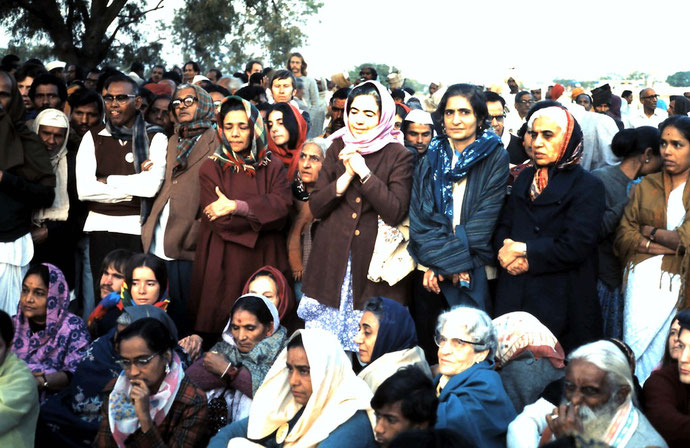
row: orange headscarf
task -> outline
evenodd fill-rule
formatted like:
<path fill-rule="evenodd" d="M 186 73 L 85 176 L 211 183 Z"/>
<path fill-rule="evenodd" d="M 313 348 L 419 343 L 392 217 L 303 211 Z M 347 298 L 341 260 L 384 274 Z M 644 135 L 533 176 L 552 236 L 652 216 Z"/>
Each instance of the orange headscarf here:
<path fill-rule="evenodd" d="M 269 130 L 268 146 L 271 153 L 276 155 L 283 163 L 287 170 L 287 178 L 289 182 L 294 181 L 301 150 L 307 136 L 307 124 L 299 110 L 290 103 L 281 103 L 289 105 L 298 127 L 298 136 L 294 148 L 282 148 L 275 143 Z"/>

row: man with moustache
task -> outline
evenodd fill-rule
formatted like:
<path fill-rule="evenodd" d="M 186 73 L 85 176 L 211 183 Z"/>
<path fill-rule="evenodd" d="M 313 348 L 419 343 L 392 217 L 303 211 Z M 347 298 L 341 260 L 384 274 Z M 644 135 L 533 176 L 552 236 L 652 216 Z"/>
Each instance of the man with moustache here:
<path fill-rule="evenodd" d="M 99 125 L 85 134 L 78 151 L 76 167 L 77 189 L 80 201 L 88 201 L 89 212 L 84 225 L 84 232 L 89 233 L 90 241 L 89 255 L 92 272 L 97 272 L 106 254 L 115 249 L 121 248 L 141 252 L 141 226 L 150 211 L 150 199 L 154 197 L 160 188 L 165 173 L 167 138 L 160 128 L 147 125 L 139 109 L 141 102 L 136 82 L 124 75 L 113 75 L 104 84 L 105 93 L 103 97 L 106 110 L 105 124 Z"/>
<path fill-rule="evenodd" d="M 632 368 L 628 359 L 619 346 L 610 341 L 600 340 L 580 347 L 569 355 L 563 386 L 562 404 L 557 409 L 543 398 L 526 408 L 508 427 L 507 447 L 538 447 L 540 439 L 546 441 L 554 438 L 577 437 L 587 442 L 592 441 L 601 442 L 614 448 L 657 447 L 668 446 L 636 405 Z"/>

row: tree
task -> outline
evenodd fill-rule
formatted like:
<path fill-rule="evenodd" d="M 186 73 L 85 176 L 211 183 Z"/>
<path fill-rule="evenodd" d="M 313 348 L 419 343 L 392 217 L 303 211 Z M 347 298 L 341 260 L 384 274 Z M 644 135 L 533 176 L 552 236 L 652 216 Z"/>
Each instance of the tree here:
<path fill-rule="evenodd" d="M 282 68 L 286 66 L 286 57 L 292 49 L 300 47 L 304 42 L 306 37 L 302 30 L 308 17 L 317 13 L 322 4 L 314 0 L 187 0 L 185 6 L 176 12 L 170 31 L 183 50 L 184 57 L 198 62 L 205 69 L 216 67 L 225 72 L 243 71 L 244 64 L 251 59 L 261 59 L 264 64 Z"/>
<path fill-rule="evenodd" d="M 54 45 L 54 53 L 59 59 L 72 63 L 78 63 L 86 67 L 96 66 L 109 56 L 119 36 L 128 38 L 136 42 L 140 41 L 137 25 L 141 23 L 146 14 L 162 7 L 163 0 L 159 0 L 152 8 L 145 9 L 146 0 L 40 0 L 3 0 L 0 4 L 0 23 L 9 28 L 13 38 L 11 44 L 21 46 L 47 37 Z"/>
<path fill-rule="evenodd" d="M 677 72 L 667 77 L 666 81 L 670 86 L 675 87 L 685 87 L 690 86 L 690 71 L 680 71 L 682 72 Z"/>

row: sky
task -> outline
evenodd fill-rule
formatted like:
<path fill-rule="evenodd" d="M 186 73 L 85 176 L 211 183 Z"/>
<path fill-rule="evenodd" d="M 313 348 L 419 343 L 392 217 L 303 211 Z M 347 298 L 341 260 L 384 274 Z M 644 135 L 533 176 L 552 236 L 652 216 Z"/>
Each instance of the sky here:
<path fill-rule="evenodd" d="M 455 82 L 500 83 L 510 75 L 525 84 L 548 83 L 556 77 L 588 81 L 610 73 L 624 75 L 636 71 L 649 73 L 661 81 L 676 71 L 689 70 L 686 26 L 679 24 L 690 15 L 690 0 L 577 0 L 573 1 L 553 0 L 321 0 L 324 4 L 317 16 L 310 18 L 304 29 L 307 39 L 300 51 L 308 62 L 310 76 L 323 77 L 351 69 L 364 62 L 377 62 L 398 67 L 404 75 L 426 84 L 435 80 L 447 84 Z M 174 9 L 185 0 L 165 0 L 164 8 L 151 14 L 146 25 L 171 20 Z M 180 63 L 181 56 L 169 43 L 165 48 L 168 64 Z"/>

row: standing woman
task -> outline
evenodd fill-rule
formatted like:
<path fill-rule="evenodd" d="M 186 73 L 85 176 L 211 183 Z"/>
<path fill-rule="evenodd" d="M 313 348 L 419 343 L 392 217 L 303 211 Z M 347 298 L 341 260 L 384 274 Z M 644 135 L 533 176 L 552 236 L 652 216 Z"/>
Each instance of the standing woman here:
<path fill-rule="evenodd" d="M 199 170 L 203 163 L 217 149 L 219 142 L 213 123 L 215 118 L 215 111 L 212 98 L 206 91 L 196 85 L 184 84 L 177 88 L 172 103 L 172 114 L 177 124 L 176 133 L 169 139 L 164 182 L 152 206 L 151 213 L 142 227 L 141 235 L 144 252 L 149 253 L 164 261 L 168 275 L 170 296 L 175 299 L 170 305 L 168 312 L 175 323 L 181 335 L 186 335 L 189 330 L 187 307 L 191 293 L 190 286 L 194 257 L 200 224 L 198 220 L 199 196 Z"/>
<path fill-rule="evenodd" d="M 690 254 L 687 249 L 690 245 L 690 222 L 685 218 L 690 205 L 690 185 L 687 181 L 690 170 L 690 116 L 672 116 L 660 124 L 661 139 L 660 148 L 663 164 L 662 172 L 648 175 L 635 188 L 632 198 L 626 207 L 614 243 L 614 248 L 625 268 L 626 277 L 623 292 L 625 302 L 623 331 L 625 341 L 634 351 L 636 358 L 636 375 L 642 384 L 663 357 L 670 326 L 677 311 L 686 308 L 688 303 L 687 270 Z"/>
<path fill-rule="evenodd" d="M 598 235 L 605 207 L 605 194 L 602 182 L 579 166 L 582 152 L 582 133 L 578 124 L 567 110 L 559 106 L 551 106 L 535 111 L 528 122 L 528 131 L 531 141 L 533 165 L 523 170 L 516 180 L 493 239 L 501 266 L 496 293 L 495 315 L 499 316 L 512 311 L 525 311 L 533 315 L 551 331 L 561 343 L 566 353 L 586 342 L 600 338 L 602 334 L 601 314 L 596 287 L 597 272 L 596 268 Z"/>
<path fill-rule="evenodd" d="M 267 123 L 267 128 L 269 132 L 268 146 L 271 154 L 276 156 L 284 165 L 287 171 L 287 179 L 291 184 L 295 179 L 300 158 L 300 153 L 307 136 L 307 124 L 297 108 L 288 103 L 276 103 L 268 116 Z"/>
<path fill-rule="evenodd" d="M 303 279 L 303 295 L 297 314 L 305 320 L 306 328 L 322 328 L 335 333 L 344 349 L 351 351 L 358 350 L 354 340 L 362 314 L 363 305 L 371 296 L 385 296 L 405 304 L 409 289 L 404 281 L 393 286 L 369 281 L 367 276 L 377 234 L 379 217 L 389 226 L 399 225 L 408 213 L 412 175 L 412 155 L 402 144 L 402 134 L 394 128 L 395 103 L 387 90 L 378 82 L 366 81 L 352 90 L 346 103 L 345 127 L 330 136 L 333 142 L 327 152 L 316 186 L 309 199 L 310 208 L 314 217 L 321 220 L 312 245 L 312 251 Z"/>
<path fill-rule="evenodd" d="M 229 312 L 236 298 L 240 296 L 245 280 L 261 266 L 272 265 L 284 273 L 289 273 L 284 227 L 292 199 L 290 187 L 281 161 L 271 157 L 267 149 L 266 130 L 259 111 L 248 101 L 233 96 L 225 99 L 218 115 L 218 133 L 221 143 L 213 156 L 205 161 L 200 169 L 200 205 L 202 213 L 192 278 L 192 291 L 189 308 L 191 322 L 196 333 L 201 335 L 207 344 L 215 343 L 224 327 Z"/>

